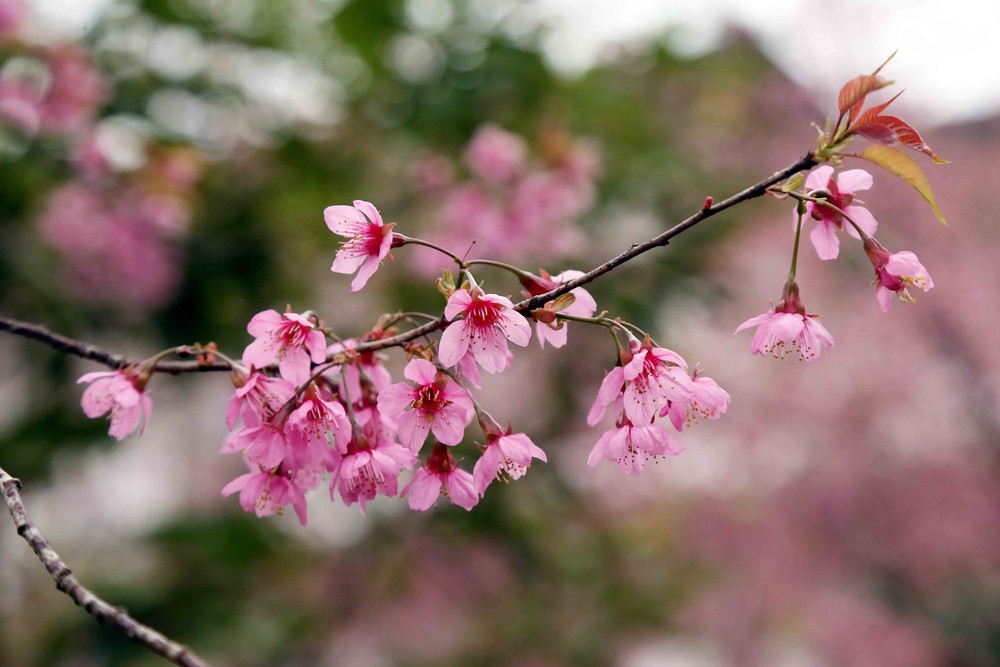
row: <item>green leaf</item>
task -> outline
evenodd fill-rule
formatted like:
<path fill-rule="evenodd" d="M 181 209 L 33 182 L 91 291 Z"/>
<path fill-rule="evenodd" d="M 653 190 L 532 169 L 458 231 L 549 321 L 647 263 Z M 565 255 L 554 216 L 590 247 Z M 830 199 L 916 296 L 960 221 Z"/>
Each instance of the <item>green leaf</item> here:
<path fill-rule="evenodd" d="M 946 220 L 936 203 L 929 183 L 917 164 L 907 155 L 895 149 L 881 145 L 874 145 L 868 147 L 859 157 L 878 165 L 910 185 L 923 197 L 932 208 L 939 220 L 944 224 L 948 224 Z"/>

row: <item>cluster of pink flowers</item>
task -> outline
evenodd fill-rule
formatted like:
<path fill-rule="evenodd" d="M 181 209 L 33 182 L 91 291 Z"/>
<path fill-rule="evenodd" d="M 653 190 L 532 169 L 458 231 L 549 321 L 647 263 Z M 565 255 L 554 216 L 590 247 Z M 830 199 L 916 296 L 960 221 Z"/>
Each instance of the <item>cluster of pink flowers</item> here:
<path fill-rule="evenodd" d="M 39 54 L 47 75 L 42 82 L 30 67 L 10 68 L 0 79 L 0 122 L 14 128 L 28 137 L 38 134 L 67 136 L 73 138 L 84 134 L 92 123 L 99 109 L 107 99 L 110 87 L 105 78 L 95 70 L 85 52 L 78 45 L 67 44 L 46 49 Z M 4 19 L 4 12 L 0 12 L 0 24 Z"/>
<path fill-rule="evenodd" d="M 805 187 L 811 197 L 827 201 L 830 206 L 814 201 L 805 201 L 805 211 L 815 224 L 809 236 L 820 260 L 832 260 L 839 256 L 840 244 L 837 232 L 845 229 L 849 235 L 861 241 L 876 273 L 876 299 L 882 311 L 887 313 L 894 293 L 903 301 L 913 302 L 909 288 L 918 288 L 926 292 L 934 286 L 932 278 L 913 252 L 889 253 L 873 236 L 879 226 L 874 217 L 855 197 L 855 193 L 872 188 L 873 178 L 863 169 L 845 170 L 834 179 L 834 168 L 827 164 L 814 169 L 805 180 Z M 757 327 L 751 346 L 752 354 L 771 355 L 781 359 L 791 349 L 797 350 L 800 360 L 817 361 L 823 348 L 834 347 L 834 339 L 820 322 L 817 315 L 807 314 L 799 296 L 799 287 L 794 275 L 795 262 L 793 257 L 793 270 L 779 303 L 764 314 L 748 319 L 737 328 L 736 333 L 752 327 Z M 797 253 L 800 216 L 796 213 L 796 243 L 793 253 Z"/>
<path fill-rule="evenodd" d="M 143 171 L 127 179 L 112 173 L 100 162 L 100 153 L 79 154 L 78 168 L 82 171 L 76 178 L 51 192 L 47 204 L 37 221 L 42 238 L 57 252 L 61 260 L 61 283 L 68 294 L 79 301 L 115 306 L 126 310 L 144 312 L 163 306 L 175 293 L 181 278 L 181 241 L 187 233 L 191 218 L 190 196 L 198 177 L 197 160 L 185 150 L 166 151 L 159 159 L 151 160 Z"/>
<path fill-rule="evenodd" d="M 349 505 L 358 503 L 362 509 L 377 496 L 407 495 L 411 509 L 428 510 L 441 494 L 467 511 L 476 505 L 493 479 L 523 475 L 532 458 L 546 457 L 525 435 L 502 431 L 489 415 L 476 408 L 467 390 L 444 368 L 458 364 L 466 354 L 492 373 L 505 367 L 507 332 L 526 344 L 531 332 L 523 316 L 509 309 L 510 301 L 498 296 L 460 290 L 449 299 L 449 309 L 462 316 L 444 333 L 455 341 L 442 347 L 438 367 L 424 356 L 413 356 L 403 371 L 407 381 L 393 384 L 382 355 L 357 350 L 360 343 L 383 338 L 391 333 L 377 328 L 365 340 L 326 344 L 326 337 L 315 320 L 304 314 L 265 311 L 254 316 L 247 329 L 256 339 L 244 351 L 242 362 L 250 370 L 235 374 L 237 387 L 226 417 L 231 431 L 222 452 L 241 452 L 249 470 L 224 488 L 224 495 L 240 492 L 240 506 L 261 516 L 280 513 L 290 504 L 304 525 L 306 518 L 306 494 L 329 474 L 329 494 Z M 487 443 L 473 473 L 462 469 L 450 450 L 462 442 L 467 428 L 477 414 Z M 418 457 L 431 434 L 435 440 L 424 463 Z M 416 468 L 412 478 L 401 490 L 399 478 L 404 471 Z M 372 245 L 368 256 L 378 258 L 379 249 Z M 276 363 L 277 377 L 270 375 Z"/>
<path fill-rule="evenodd" d="M 435 224 L 425 235 L 427 239 L 443 245 L 459 244 L 464 247 L 474 240 L 477 253 L 502 260 L 512 259 L 544 261 L 566 256 L 579 250 L 585 241 L 573 223 L 593 207 L 594 185 L 599 163 L 593 147 L 586 141 L 573 141 L 558 129 L 546 129 L 541 139 L 541 158 L 538 162 L 530 158 L 527 142 L 520 136 L 509 132 L 494 124 L 485 124 L 478 129 L 465 150 L 464 161 L 469 173 L 468 179 L 454 183 L 450 163 L 437 156 L 427 157 L 414 168 L 417 185 L 443 203 L 435 214 Z M 413 254 L 417 267 L 429 275 L 438 274 L 445 265 L 436 254 L 422 252 Z"/>
<path fill-rule="evenodd" d="M 655 420 L 665 417 L 677 431 L 696 422 L 699 418 L 718 419 L 728 408 L 730 397 L 715 381 L 696 372 L 689 376 L 686 361 L 678 354 L 668 349 L 654 346 L 648 337 L 642 341 L 632 339 L 627 350 L 620 352 L 620 364 L 606 375 L 587 419 L 589 426 L 595 426 L 602 420 L 609 406 L 614 406 L 615 426 L 604 433 L 590 453 L 588 464 L 593 467 L 603 460 L 616 461 L 627 475 L 637 475 L 642 471 L 648 458 L 680 454 L 683 449 L 675 435 Z"/>

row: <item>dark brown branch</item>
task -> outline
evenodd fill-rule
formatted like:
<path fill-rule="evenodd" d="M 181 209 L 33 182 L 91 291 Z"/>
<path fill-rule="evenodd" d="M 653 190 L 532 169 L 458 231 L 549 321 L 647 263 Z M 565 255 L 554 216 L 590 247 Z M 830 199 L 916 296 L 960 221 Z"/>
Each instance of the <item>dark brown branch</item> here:
<path fill-rule="evenodd" d="M 811 151 L 792 164 L 750 187 L 712 206 L 708 206 L 661 234 L 641 244 L 634 244 L 627 250 L 583 275 L 546 293 L 523 300 L 514 306 L 519 312 L 528 312 L 578 287 L 587 284 L 649 250 L 667 245 L 670 240 L 706 219 L 743 202 L 762 196 L 768 188 L 801 171 L 806 170 L 817 164 Z M 43 342 L 60 351 L 96 361 L 113 368 L 138 363 L 100 348 L 53 333 L 43 326 L 0 317 L 0 329 Z M 355 348 L 358 352 L 378 350 L 401 345 L 446 327 L 449 321 L 443 316 L 395 336 L 361 343 Z M 175 373 L 217 371 L 229 371 L 231 366 L 222 360 L 206 366 L 195 361 L 159 361 L 154 368 L 159 372 Z"/>
<path fill-rule="evenodd" d="M 525 312 L 535 309 L 575 288 L 589 283 L 639 255 L 655 248 L 667 245 L 670 240 L 704 220 L 738 204 L 763 195 L 768 188 L 785 180 L 796 173 L 810 168 L 816 164 L 811 151 L 791 165 L 780 171 L 776 172 L 766 179 L 714 205 L 704 208 L 668 230 L 644 243 L 635 245 L 621 254 L 580 277 L 565 283 L 547 293 L 529 298 L 514 305 L 515 309 Z"/>
<path fill-rule="evenodd" d="M 132 618 L 124 608 L 112 606 L 81 584 L 35 526 L 24 506 L 19 493 L 20 482 L 0 467 L 0 487 L 18 533 L 26 540 L 54 580 L 58 589 L 67 595 L 78 605 L 102 623 L 106 623 L 119 630 L 136 643 L 182 667 L 207 667 L 208 664 L 184 646 Z"/>
<path fill-rule="evenodd" d="M 636 244 L 621 254 L 577 278 L 561 285 L 549 292 L 526 299 L 514 305 L 515 309 L 521 312 L 528 312 L 574 289 L 590 282 L 649 250 L 667 245 L 670 240 L 704 220 L 740 203 L 762 196 L 768 188 L 785 180 L 796 173 L 809 169 L 816 164 L 813 153 L 809 152 L 794 163 L 752 186 L 716 204 L 704 208 L 670 229 L 644 243 Z M 446 326 L 448 322 L 443 316 L 439 319 L 393 337 L 361 344 L 356 348 L 360 351 L 375 350 L 403 344 Z"/>
<path fill-rule="evenodd" d="M 141 363 L 141 360 L 134 360 L 87 343 L 76 340 L 53 332 L 43 326 L 0 316 L 0 330 L 5 330 L 17 335 L 39 341 L 61 352 L 97 362 L 114 369 Z M 196 361 L 160 361 L 155 364 L 156 371 L 174 374 L 188 372 L 230 371 L 231 367 L 226 361 L 217 361 L 211 364 L 200 364 Z"/>

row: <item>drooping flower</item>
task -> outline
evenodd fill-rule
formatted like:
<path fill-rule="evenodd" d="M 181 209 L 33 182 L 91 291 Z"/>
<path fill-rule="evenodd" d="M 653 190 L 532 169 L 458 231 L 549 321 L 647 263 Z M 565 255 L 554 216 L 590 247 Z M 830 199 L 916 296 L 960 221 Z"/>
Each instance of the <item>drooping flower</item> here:
<path fill-rule="evenodd" d="M 274 310 L 267 310 L 255 315 L 248 324 L 247 331 L 257 339 L 247 346 L 243 354 L 243 364 L 262 369 L 278 360 L 281 376 L 296 385 L 304 384 L 310 377 L 310 361 L 318 364 L 325 361 L 326 344 L 324 335 L 306 316 L 288 312 L 281 314 Z"/>
<path fill-rule="evenodd" d="M 458 468 L 447 447 L 439 443 L 434 448 L 426 463 L 416 470 L 413 478 L 402 491 L 402 495 L 407 496 L 410 508 L 419 511 L 424 511 L 431 507 L 442 493 L 448 497 L 452 503 L 469 510 L 479 502 L 479 496 L 473 489 L 473 476 L 467 472 Z"/>
<path fill-rule="evenodd" d="M 244 410 L 242 415 L 243 419 L 243 427 L 234 430 L 225 438 L 221 453 L 243 452 L 246 459 L 265 469 L 273 469 L 284 461 L 289 452 L 289 446 L 285 428 L 287 412 L 280 415 L 272 415 L 265 419 L 252 410 Z"/>
<path fill-rule="evenodd" d="M 301 468 L 321 465 L 327 456 L 331 444 L 329 436 L 333 436 L 333 444 L 346 448 L 351 434 L 351 426 L 344 408 L 339 402 L 324 400 L 314 393 L 304 398 L 300 406 L 291 412 L 287 420 L 286 432 L 290 446 L 292 462 L 296 468 Z"/>
<path fill-rule="evenodd" d="M 503 429 L 484 413 L 480 413 L 480 421 L 488 444 L 474 467 L 473 475 L 475 492 L 482 496 L 491 482 L 497 479 L 518 479 L 525 474 L 533 458 L 547 463 L 547 457 L 544 451 L 538 447 L 523 433 L 512 433 L 512 428 Z"/>
<path fill-rule="evenodd" d="M 934 287 L 932 278 L 915 254 L 909 251 L 890 253 L 874 238 L 865 239 L 865 249 L 876 272 L 876 298 L 882 311 L 887 312 L 891 304 L 893 293 L 897 294 L 902 301 L 911 303 L 915 301 L 908 291 L 909 286 L 919 288 L 925 292 Z"/>
<path fill-rule="evenodd" d="M 655 422 L 637 428 L 622 412 L 616 427 L 603 433 L 588 457 L 588 465 L 593 468 L 602 460 L 609 460 L 617 463 L 627 475 L 637 475 L 642 472 L 648 458 L 680 454 L 684 449 L 673 434 Z"/>
<path fill-rule="evenodd" d="M 812 171 L 805 181 L 805 187 L 810 191 L 825 189 L 830 193 L 826 200 L 849 215 L 867 235 L 874 235 L 878 223 L 866 208 L 854 204 L 856 192 L 870 189 L 873 182 L 872 176 L 866 170 L 858 169 L 842 171 L 836 179 L 832 178 L 834 168 L 829 165 L 823 165 Z M 821 260 L 833 260 L 839 255 L 839 241 L 836 232 L 846 228 L 847 233 L 856 238 L 861 238 L 852 225 L 838 212 L 828 207 L 808 201 L 806 205 L 808 214 L 817 222 L 809 236 Z"/>
<path fill-rule="evenodd" d="M 751 346 L 752 353 L 762 355 L 771 354 L 776 358 L 782 358 L 792 350 L 797 350 L 801 360 L 814 361 L 818 359 L 823 348 L 834 348 L 834 341 L 831 335 L 819 321 L 818 315 L 807 314 L 799 298 L 798 284 L 792 281 L 786 285 L 783 299 L 770 310 L 758 316 L 748 319 L 737 328 L 736 333 L 752 327 L 757 327 Z"/>
<path fill-rule="evenodd" d="M 692 426 L 700 419 L 716 420 L 726 412 L 731 398 L 729 394 L 719 386 L 715 380 L 703 375 L 696 369 L 692 375 L 690 386 L 692 393 L 688 401 L 672 401 L 660 411 L 660 416 L 669 416 L 670 421 L 679 432 L 686 426 Z"/>
<path fill-rule="evenodd" d="M 370 202 L 355 199 L 353 206 L 340 205 L 330 206 L 324 210 L 324 219 L 330 230 L 334 233 L 348 238 L 338 251 L 331 267 L 332 271 L 345 274 L 357 273 L 351 285 L 352 292 L 362 289 L 377 269 L 384 258 L 388 256 L 392 243 L 392 230 L 396 223 L 384 224 L 381 216 L 376 208 Z"/>
<path fill-rule="evenodd" d="M 305 526 L 307 522 L 307 510 L 304 489 L 297 482 L 293 475 L 280 469 L 275 471 L 263 470 L 249 463 L 252 472 L 246 473 L 229 482 L 221 491 L 222 496 L 228 496 L 239 491 L 241 507 L 248 512 L 253 512 L 259 517 L 282 514 L 285 506 L 291 504 L 301 524 Z"/>
<path fill-rule="evenodd" d="M 227 404 L 226 418 L 227 428 L 232 429 L 241 415 L 246 422 L 246 411 L 253 411 L 260 419 L 268 420 L 295 395 L 295 387 L 286 379 L 270 377 L 256 371 L 246 375 L 241 373 L 234 375 L 234 383 L 238 384 L 235 392 Z"/>
<path fill-rule="evenodd" d="M 478 287 L 473 287 L 471 291 L 461 289 L 454 292 L 449 298 L 445 311 L 446 317 L 452 321 L 442 335 L 440 343 L 439 360 L 442 365 L 448 367 L 457 364 L 468 351 L 483 369 L 490 373 L 496 373 L 505 369 L 507 365 L 508 340 L 522 347 L 527 345 L 530 339 L 531 329 L 525 317 L 512 309 L 513 305 L 509 299 L 495 294 L 486 294 Z M 461 314 L 463 319 L 454 320 Z"/>
<path fill-rule="evenodd" d="M 472 420 L 474 413 L 473 403 L 467 392 L 445 374 L 438 371 L 432 363 L 424 359 L 417 358 L 410 361 L 404 370 L 404 376 L 413 382 L 413 386 L 403 383 L 393 384 L 378 395 L 378 407 L 381 414 L 389 416 L 396 421 L 401 442 L 415 452 L 423 445 L 429 431 L 433 432 L 436 438 L 445 445 L 456 445 L 463 439 L 465 426 Z"/>
<path fill-rule="evenodd" d="M 649 423 L 657 412 L 670 401 L 688 401 L 691 395 L 690 380 L 686 370 L 687 364 L 683 358 L 672 350 L 653 346 L 651 339 L 647 335 L 642 342 L 633 340 L 630 344 L 631 360 L 624 365 L 623 378 L 626 384 L 623 395 L 625 413 L 633 423 L 645 425 Z"/>
<path fill-rule="evenodd" d="M 549 274 L 544 270 L 540 270 L 540 275 L 527 274 L 521 277 L 521 282 L 525 287 L 529 296 L 537 296 L 548 292 L 569 281 L 584 276 L 583 272 L 572 270 L 565 271 L 553 276 Z M 554 347 L 563 347 L 567 341 L 567 322 L 560 322 L 557 326 L 535 319 L 535 330 L 540 346 L 544 348 L 546 341 Z M 597 305 L 593 297 L 581 286 L 568 292 L 574 296 L 572 304 L 561 309 L 560 312 L 573 316 L 592 317 L 596 311 Z"/>
<path fill-rule="evenodd" d="M 407 448 L 391 440 L 388 433 L 377 420 L 372 419 L 363 425 L 363 431 L 355 430 L 346 448 L 331 450 L 329 467 L 333 474 L 330 481 L 330 494 L 333 499 L 335 488 L 347 506 L 359 501 L 363 513 L 367 502 L 379 494 L 391 497 L 398 493 L 398 478 L 402 469 L 412 467 L 416 461 L 415 455 Z"/>
<path fill-rule="evenodd" d="M 81 406 L 85 414 L 92 419 L 108 414 L 110 420 L 109 435 L 120 441 L 130 434 L 143 422 L 143 431 L 151 411 L 152 401 L 144 392 L 145 385 L 148 380 L 148 375 L 132 370 L 119 370 L 111 372 L 93 372 L 85 374 L 78 379 L 77 383 L 91 383 L 81 396 Z"/>

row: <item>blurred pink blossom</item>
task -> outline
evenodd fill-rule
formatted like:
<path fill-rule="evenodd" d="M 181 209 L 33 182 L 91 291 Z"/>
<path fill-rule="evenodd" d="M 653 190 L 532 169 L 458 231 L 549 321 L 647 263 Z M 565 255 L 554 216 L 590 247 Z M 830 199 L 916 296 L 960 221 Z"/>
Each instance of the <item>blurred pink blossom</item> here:
<path fill-rule="evenodd" d="M 487 123 L 478 129 L 466 149 L 464 157 L 466 163 L 476 175 L 488 182 L 497 183 L 507 182 L 515 178 L 524 164 L 527 156 L 527 147 L 523 138 L 507 131 L 492 123 Z"/>
<path fill-rule="evenodd" d="M 152 401 L 144 392 L 145 380 L 141 374 L 119 370 L 112 372 L 93 372 L 85 374 L 78 379 L 77 383 L 91 383 L 83 393 L 80 404 L 88 418 L 97 418 L 107 414 L 110 420 L 109 435 L 120 441 L 130 434 L 143 422 L 143 431 L 151 411 Z"/>

